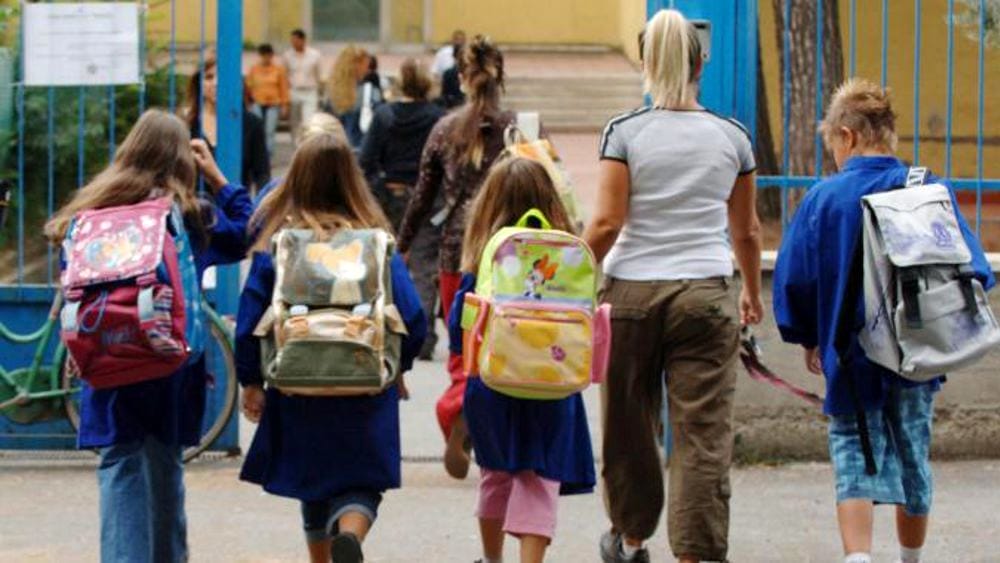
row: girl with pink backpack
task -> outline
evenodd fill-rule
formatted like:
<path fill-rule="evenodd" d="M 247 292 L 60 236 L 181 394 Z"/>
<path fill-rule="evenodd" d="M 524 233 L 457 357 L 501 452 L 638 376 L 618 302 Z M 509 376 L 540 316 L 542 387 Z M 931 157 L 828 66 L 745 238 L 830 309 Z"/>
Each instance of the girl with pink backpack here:
<path fill-rule="evenodd" d="M 179 118 L 158 109 L 145 112 L 119 147 L 111 164 L 83 187 L 49 220 L 44 232 L 53 243 L 64 245 L 63 264 L 68 304 L 76 297 L 81 305 L 63 310 L 63 338 L 76 339 L 90 330 L 97 332 L 95 340 L 70 349 L 82 377 L 78 447 L 99 450 L 101 561 L 182 561 L 188 558 L 184 496 L 182 450 L 199 439 L 205 405 L 207 374 L 196 338 L 180 319 L 193 317 L 183 303 L 199 302 L 201 273 L 210 266 L 235 262 L 243 258 L 247 248 L 246 225 L 253 207 L 246 189 L 228 182 L 203 141 L 191 141 L 186 125 Z M 118 355 L 134 359 L 135 354 L 122 354 L 124 336 L 144 332 L 129 350 L 140 350 L 150 362 L 134 362 L 123 369 L 93 369 L 118 347 Z M 122 273 L 141 256 L 151 256 L 152 270 L 131 278 Z M 88 301 L 85 295 L 117 269 L 120 278 L 101 288 L 97 299 Z M 203 200 L 197 193 L 198 172 L 202 173 L 210 200 Z M 110 219 L 87 221 L 104 212 L 131 229 L 112 228 Z M 116 328 L 106 324 L 118 312 L 136 309 L 136 315 L 121 315 Z M 186 285 L 192 290 L 178 305 L 174 293 Z M 111 302 L 111 295 L 124 295 L 128 303 Z M 141 319 L 151 304 L 153 309 L 149 323 Z M 189 242 L 190 248 L 174 247 L 173 240 Z M 103 229 L 108 236 L 96 237 L 89 231 Z M 186 263 L 190 280 L 179 280 Z M 88 377 L 112 373 L 111 380 Z M 90 354 L 80 353 L 96 346 L 101 348 Z"/>

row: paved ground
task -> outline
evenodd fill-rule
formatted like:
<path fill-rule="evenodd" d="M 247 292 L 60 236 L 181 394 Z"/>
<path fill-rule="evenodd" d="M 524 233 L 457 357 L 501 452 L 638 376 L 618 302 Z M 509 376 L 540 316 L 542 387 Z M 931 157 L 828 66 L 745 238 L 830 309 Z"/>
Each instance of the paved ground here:
<path fill-rule="evenodd" d="M 778 468 L 756 467 L 734 471 L 731 555 L 732 561 L 837 561 L 840 553 L 830 491 L 830 471 L 825 464 L 803 464 Z M 0 489 L 4 490 L 0 511 L 0 562 L 97 561 L 98 539 L 93 461 L 35 462 L 0 460 Z M 187 476 L 190 543 L 193 562 L 271 562 L 304 560 L 296 502 L 261 494 L 257 488 L 237 481 L 238 460 L 209 460 L 192 464 Z M 470 562 L 480 555 L 472 509 L 475 498 L 474 480 L 459 482 L 448 479 L 437 464 L 409 463 L 404 465 L 404 488 L 387 495 L 379 521 L 365 547 L 369 562 Z M 965 462 L 936 465 L 938 492 L 934 524 L 926 552 L 926 561 L 999 562 L 997 532 L 1000 528 L 1000 488 L 1000 464 L 993 462 Z M 594 543 L 606 525 L 599 495 L 563 498 L 560 507 L 560 524 L 548 561 L 578 563 L 598 561 Z M 890 509 L 879 509 L 876 527 L 876 561 L 896 560 Z M 669 561 L 663 525 L 652 540 L 653 562 Z M 516 546 L 510 542 L 505 556 L 516 562 Z"/>

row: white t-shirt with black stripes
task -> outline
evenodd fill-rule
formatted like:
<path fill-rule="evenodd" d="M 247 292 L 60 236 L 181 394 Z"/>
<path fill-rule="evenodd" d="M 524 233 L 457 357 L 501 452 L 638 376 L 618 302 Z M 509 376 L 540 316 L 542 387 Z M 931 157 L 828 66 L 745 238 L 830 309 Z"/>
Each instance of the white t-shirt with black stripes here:
<path fill-rule="evenodd" d="M 637 281 L 699 279 L 733 275 L 728 232 L 728 201 L 737 176 L 754 172 L 755 165 L 750 136 L 741 124 L 705 110 L 679 111 L 647 107 L 612 118 L 604 129 L 600 146 L 600 158 L 624 162 L 628 166 L 631 182 L 628 215 L 620 235 L 604 262 L 605 274 L 621 279 Z"/>

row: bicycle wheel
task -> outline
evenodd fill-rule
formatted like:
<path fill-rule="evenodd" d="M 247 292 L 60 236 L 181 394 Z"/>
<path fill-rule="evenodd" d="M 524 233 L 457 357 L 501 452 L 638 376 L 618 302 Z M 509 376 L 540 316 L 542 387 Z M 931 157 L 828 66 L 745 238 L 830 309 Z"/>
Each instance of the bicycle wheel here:
<path fill-rule="evenodd" d="M 211 323 L 210 337 L 206 345 L 205 353 L 206 370 L 208 375 L 206 405 L 221 404 L 220 409 L 211 417 L 206 417 L 203 423 L 201 437 L 197 445 L 186 448 L 182 454 L 185 463 L 197 457 L 213 444 L 223 431 L 234 410 L 238 391 L 234 357 L 228 336 L 223 328 Z M 61 375 L 62 388 L 69 392 L 64 400 L 66 416 L 75 431 L 79 431 L 80 418 L 79 411 L 79 380 L 63 367 Z M 65 359 L 59 363 L 65 366 Z"/>
<path fill-rule="evenodd" d="M 60 366 L 60 374 L 61 388 L 67 393 L 63 398 L 64 411 L 67 419 L 75 432 L 79 433 L 80 421 L 80 409 L 79 405 L 80 395 L 80 380 L 71 371 L 67 369 L 67 363 L 69 358 L 65 348 L 61 344 L 57 349 L 52 364 Z"/>
<path fill-rule="evenodd" d="M 204 353 L 207 376 L 206 416 L 203 422 L 201 438 L 198 444 L 185 449 L 183 456 L 185 463 L 197 457 L 214 443 L 225 429 L 235 408 L 238 391 L 235 362 L 231 343 L 226 328 L 215 322 L 210 322 L 210 334 Z M 213 413 L 212 405 L 219 405 L 219 409 Z"/>

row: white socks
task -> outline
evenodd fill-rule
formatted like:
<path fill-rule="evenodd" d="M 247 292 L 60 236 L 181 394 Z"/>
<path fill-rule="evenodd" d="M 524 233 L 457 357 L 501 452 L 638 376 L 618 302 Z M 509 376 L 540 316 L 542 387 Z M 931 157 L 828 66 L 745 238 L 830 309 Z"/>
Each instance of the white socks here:
<path fill-rule="evenodd" d="M 847 555 L 844 560 L 844 563 L 872 563 L 871 554 L 866 553 L 857 552 L 859 553 L 852 553 Z"/>
<path fill-rule="evenodd" d="M 922 548 L 909 548 L 901 546 L 900 549 L 900 559 L 901 563 L 919 563 L 921 556 Z"/>
<path fill-rule="evenodd" d="M 636 553 L 641 549 L 641 545 L 639 546 L 632 546 L 622 540 L 621 546 L 622 554 L 624 559 L 629 560 L 633 559 Z"/>
<path fill-rule="evenodd" d="M 503 563 L 503 559 L 502 558 L 492 559 L 484 557 L 481 561 L 481 563 Z"/>

